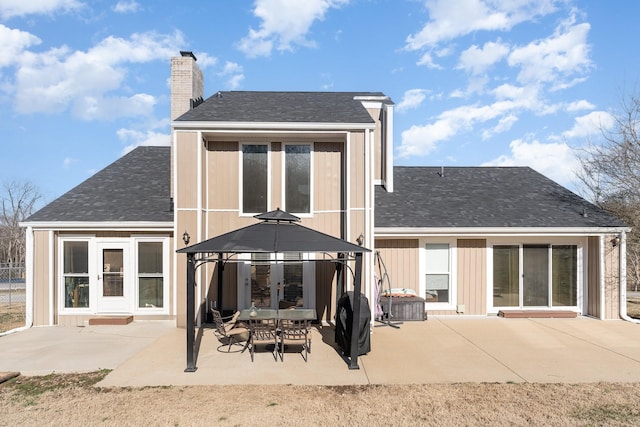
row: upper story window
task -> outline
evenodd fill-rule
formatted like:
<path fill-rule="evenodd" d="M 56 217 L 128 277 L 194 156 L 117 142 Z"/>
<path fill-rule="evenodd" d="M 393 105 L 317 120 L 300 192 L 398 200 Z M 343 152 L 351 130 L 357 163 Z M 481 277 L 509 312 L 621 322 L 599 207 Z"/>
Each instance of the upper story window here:
<path fill-rule="evenodd" d="M 268 145 L 251 145 L 247 144 L 242 146 L 242 211 L 245 213 L 263 213 L 267 211 L 268 205 Z"/>
<path fill-rule="evenodd" d="M 311 209 L 311 149 L 310 145 L 285 145 L 285 211 L 293 213 L 310 213 Z"/>

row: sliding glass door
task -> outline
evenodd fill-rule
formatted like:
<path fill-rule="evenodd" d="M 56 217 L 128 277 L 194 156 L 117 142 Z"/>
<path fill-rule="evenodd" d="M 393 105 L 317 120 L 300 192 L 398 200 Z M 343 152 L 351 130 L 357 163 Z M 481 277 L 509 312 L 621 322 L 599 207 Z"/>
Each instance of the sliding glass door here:
<path fill-rule="evenodd" d="M 572 307 L 577 305 L 578 270 L 578 245 L 525 244 L 521 245 L 493 245 L 493 264 L 492 268 L 493 276 L 493 307 L 499 308 L 506 307 L 560 307 L 567 306 Z"/>

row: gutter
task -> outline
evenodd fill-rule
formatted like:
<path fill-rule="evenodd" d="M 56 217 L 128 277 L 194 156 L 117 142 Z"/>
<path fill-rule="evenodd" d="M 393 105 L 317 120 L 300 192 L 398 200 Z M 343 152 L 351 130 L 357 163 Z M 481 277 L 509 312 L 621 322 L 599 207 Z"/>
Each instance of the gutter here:
<path fill-rule="evenodd" d="M 622 231 L 619 236 L 620 238 L 620 254 L 625 254 L 625 256 L 619 256 L 620 296 L 620 318 L 631 323 L 640 324 L 640 320 L 632 318 L 627 315 L 627 285 L 626 262 L 626 232 Z"/>

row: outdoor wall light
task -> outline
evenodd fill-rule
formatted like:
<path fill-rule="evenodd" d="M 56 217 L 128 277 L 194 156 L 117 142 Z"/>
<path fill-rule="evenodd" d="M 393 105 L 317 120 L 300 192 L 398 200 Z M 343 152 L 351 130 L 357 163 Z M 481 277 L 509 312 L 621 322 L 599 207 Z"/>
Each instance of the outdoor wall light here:
<path fill-rule="evenodd" d="M 619 243 L 620 239 L 620 238 L 618 235 L 611 240 L 612 247 L 616 248 Z"/>
<path fill-rule="evenodd" d="M 190 236 L 186 230 L 185 231 L 182 236 L 182 239 L 185 245 L 188 245 L 190 241 Z"/>
<path fill-rule="evenodd" d="M 361 233 L 356 240 L 357 244 L 360 246 L 362 246 L 364 242 L 364 237 L 362 233 Z"/>

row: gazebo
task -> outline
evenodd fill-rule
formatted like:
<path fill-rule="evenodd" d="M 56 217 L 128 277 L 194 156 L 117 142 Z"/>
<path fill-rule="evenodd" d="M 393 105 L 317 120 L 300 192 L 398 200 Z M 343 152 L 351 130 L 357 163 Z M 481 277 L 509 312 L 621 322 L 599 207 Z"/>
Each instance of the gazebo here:
<path fill-rule="evenodd" d="M 185 372 L 194 372 L 197 368 L 195 364 L 196 355 L 195 336 L 195 290 L 196 286 L 195 273 L 197 264 L 205 262 L 213 262 L 224 263 L 224 254 L 259 253 L 283 253 L 288 252 L 353 254 L 355 259 L 353 291 L 353 325 L 352 323 L 349 369 L 358 369 L 359 339 L 360 299 L 362 284 L 362 267 L 363 253 L 371 251 L 369 249 L 306 227 L 299 224 L 300 218 L 279 209 L 255 216 L 261 222 L 176 250 L 187 255 L 186 282 L 186 354 L 187 364 Z M 222 268 L 218 268 L 218 287 L 219 301 L 221 298 Z M 211 258 L 216 253 L 218 258 Z"/>

